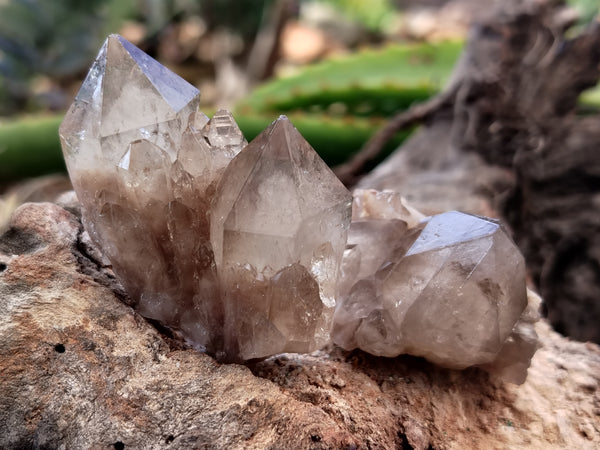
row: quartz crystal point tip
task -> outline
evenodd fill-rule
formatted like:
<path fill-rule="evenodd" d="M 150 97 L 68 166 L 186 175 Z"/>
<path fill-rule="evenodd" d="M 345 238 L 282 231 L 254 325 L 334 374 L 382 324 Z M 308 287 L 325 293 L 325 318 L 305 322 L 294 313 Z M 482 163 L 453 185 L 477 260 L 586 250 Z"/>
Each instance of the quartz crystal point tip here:
<path fill-rule="evenodd" d="M 135 63 L 169 106 L 175 111 L 179 111 L 183 108 L 196 97 L 199 96 L 199 91 L 193 86 L 174 73 L 119 35 L 112 34 L 108 39 L 109 50 L 111 46 L 121 47 Z M 124 54 L 119 51 L 119 55 Z M 144 102 L 148 101 L 144 98 Z"/>
<path fill-rule="evenodd" d="M 230 157 L 235 156 L 247 143 L 239 127 L 230 112 L 224 109 L 219 109 L 214 115 L 204 129 L 204 136 L 211 146 L 219 148 Z"/>
<path fill-rule="evenodd" d="M 282 352 L 308 352 L 319 348 L 327 342 L 335 300 L 339 267 L 351 214 L 351 195 L 285 116 L 281 116 L 235 157 L 224 172 L 212 211 L 211 237 L 224 298 L 227 353 L 233 360 L 259 358 Z"/>
<path fill-rule="evenodd" d="M 122 147 L 137 138 L 154 140 L 155 145 L 159 139 L 177 139 L 178 133 L 166 135 L 157 131 L 161 124 L 175 121 L 187 122 L 189 115 L 198 108 L 200 93 L 196 88 L 166 68 L 119 35 L 109 35 L 81 87 L 59 130 L 68 169 L 72 176 L 83 167 L 96 167 L 105 159 L 121 158 L 124 153 Z"/>

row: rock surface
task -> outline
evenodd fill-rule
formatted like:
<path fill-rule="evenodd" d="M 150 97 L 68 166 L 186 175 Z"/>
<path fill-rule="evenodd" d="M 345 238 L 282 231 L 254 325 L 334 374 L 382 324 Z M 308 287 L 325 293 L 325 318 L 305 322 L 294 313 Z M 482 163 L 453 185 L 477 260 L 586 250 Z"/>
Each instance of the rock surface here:
<path fill-rule="evenodd" d="M 441 369 L 415 357 L 379 358 L 360 352 L 347 353 L 335 348 L 308 355 L 283 354 L 250 366 L 220 365 L 208 356 L 184 347 L 160 332 L 123 303 L 124 293 L 90 246 L 77 217 L 59 206 L 47 204 L 24 204 L 15 213 L 8 230 L 0 239 L 0 447 L 8 449 L 35 448 L 374 448 L 459 449 L 468 448 L 567 448 L 592 449 L 600 446 L 600 348 L 594 344 L 575 343 L 554 333 L 544 321 L 536 326 L 544 347 L 535 354 L 526 383 L 518 387 L 493 382 L 479 368 L 460 371 Z"/>

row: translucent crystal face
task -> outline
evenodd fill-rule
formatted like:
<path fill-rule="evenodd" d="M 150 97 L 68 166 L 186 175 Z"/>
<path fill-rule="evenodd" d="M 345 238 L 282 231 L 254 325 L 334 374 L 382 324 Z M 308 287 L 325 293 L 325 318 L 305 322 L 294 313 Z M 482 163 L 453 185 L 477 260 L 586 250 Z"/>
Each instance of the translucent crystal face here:
<path fill-rule="evenodd" d="M 455 212 L 450 212 L 435 216 L 431 219 L 403 258 L 399 260 L 383 282 L 384 305 L 391 305 L 403 302 L 406 306 L 395 309 L 391 319 L 401 324 L 405 346 L 420 346 L 422 355 L 433 361 L 458 367 L 465 367 L 492 361 L 511 331 L 526 305 L 525 275 L 523 258 L 499 225 L 486 219 Z M 446 351 L 442 354 L 438 351 L 444 347 Z"/>
<path fill-rule="evenodd" d="M 197 110 L 200 92 L 118 35 L 108 37 L 61 126 L 60 133 L 68 169 L 83 210 L 83 221 L 93 240 L 102 248 L 139 312 L 172 328 L 195 346 L 231 361 L 267 356 L 284 351 L 313 351 L 328 340 L 340 261 L 350 217 L 350 194 L 285 117 L 279 119 L 249 146 L 229 111 L 219 110 L 211 120 Z"/>
<path fill-rule="evenodd" d="M 123 157 L 126 146 L 135 139 L 145 139 L 161 147 L 173 158 L 182 133 L 185 129 L 190 114 L 198 108 L 200 94 L 198 90 L 119 36 L 113 35 L 107 39 L 66 116 L 59 130 L 68 168 L 77 167 L 71 174 L 80 174 L 83 169 L 94 169 L 100 166 L 114 165 L 114 161 Z"/>
<path fill-rule="evenodd" d="M 345 292 L 336 312 L 333 334 L 333 341 L 346 348 L 358 347 L 375 355 L 394 356 L 405 353 L 421 356 L 447 367 L 460 368 L 491 363 L 503 347 L 527 304 L 524 261 L 517 248 L 496 221 L 457 212 L 449 212 L 435 216 L 412 228 L 402 230 L 397 219 L 387 219 L 376 213 L 377 220 L 368 216 L 351 224 L 349 243 L 356 239 L 356 244 L 347 251 L 343 266 L 354 279 L 342 282 Z M 367 237 L 376 234 L 385 242 L 371 243 Z"/>

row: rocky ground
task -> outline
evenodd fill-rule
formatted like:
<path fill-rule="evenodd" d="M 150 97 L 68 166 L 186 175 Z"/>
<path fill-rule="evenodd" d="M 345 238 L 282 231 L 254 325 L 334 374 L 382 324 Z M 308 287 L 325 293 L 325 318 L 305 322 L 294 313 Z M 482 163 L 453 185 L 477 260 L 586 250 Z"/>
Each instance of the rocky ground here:
<path fill-rule="evenodd" d="M 109 271 L 104 268 L 85 237 L 78 217 L 54 203 L 27 204 L 14 213 L 8 231 L 0 238 L 0 356 L 0 448 L 345 448 L 460 449 L 469 448 L 591 448 L 600 447 L 600 348 L 594 344 L 573 342 L 557 334 L 543 321 L 536 327 L 543 346 L 534 357 L 527 381 L 519 387 L 494 380 L 478 369 L 459 371 L 440 369 L 416 357 L 378 358 L 359 352 L 346 353 L 334 348 L 311 355 L 282 355 L 250 366 L 220 365 L 209 356 L 187 349 L 145 321 L 121 300 L 127 299 Z"/>

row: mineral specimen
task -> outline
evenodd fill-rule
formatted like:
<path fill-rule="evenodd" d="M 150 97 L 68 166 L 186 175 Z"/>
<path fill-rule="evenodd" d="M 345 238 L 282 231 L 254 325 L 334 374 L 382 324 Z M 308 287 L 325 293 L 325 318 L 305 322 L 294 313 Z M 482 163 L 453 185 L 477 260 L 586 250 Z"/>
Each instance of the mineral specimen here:
<path fill-rule="evenodd" d="M 198 111 L 199 91 L 118 35 L 109 36 L 60 127 L 60 135 L 67 167 L 83 209 L 83 222 L 93 241 L 103 250 L 140 314 L 167 325 L 196 347 L 228 360 L 262 357 L 283 351 L 310 351 L 328 341 L 339 266 L 349 223 L 351 196 L 286 118 L 280 118 L 249 146 L 228 111 L 218 111 L 211 120 Z M 214 201 L 216 214 L 210 209 Z"/>
<path fill-rule="evenodd" d="M 450 212 L 431 217 L 415 226 L 415 216 L 401 208 L 389 208 L 394 195 L 360 190 L 356 195 L 354 217 L 349 233 L 348 244 L 343 263 L 342 297 L 336 310 L 332 335 L 334 342 L 346 349 L 359 348 L 373 354 L 391 357 L 406 353 L 419 356 L 446 367 L 460 369 L 476 365 L 484 365 L 497 372 L 503 372 L 510 381 L 522 382 L 522 377 L 537 346 L 534 329 L 525 325 L 536 315 L 530 310 L 515 327 L 528 303 L 523 258 L 500 224 L 492 220 L 457 212 Z M 528 345 L 512 345 L 517 341 Z"/>
<path fill-rule="evenodd" d="M 498 222 L 453 211 L 427 218 L 408 206 L 397 193 L 358 191 L 352 212 L 349 192 L 283 115 L 248 145 L 230 113 L 221 109 L 210 120 L 198 110 L 199 91 L 122 38 L 116 35 L 108 37 L 60 128 L 64 156 L 83 211 L 83 222 L 92 240 L 101 248 L 127 291 L 134 307 L 145 317 L 161 322 L 199 349 L 207 351 L 227 362 L 266 357 L 281 352 L 312 352 L 328 342 L 335 309 L 334 341 L 346 349 L 358 347 L 376 355 L 393 356 L 408 352 L 447 367 L 460 368 L 477 365 L 519 383 L 538 344 L 532 325 L 536 318 L 534 301 L 524 313 L 527 303 L 523 258 Z"/>

